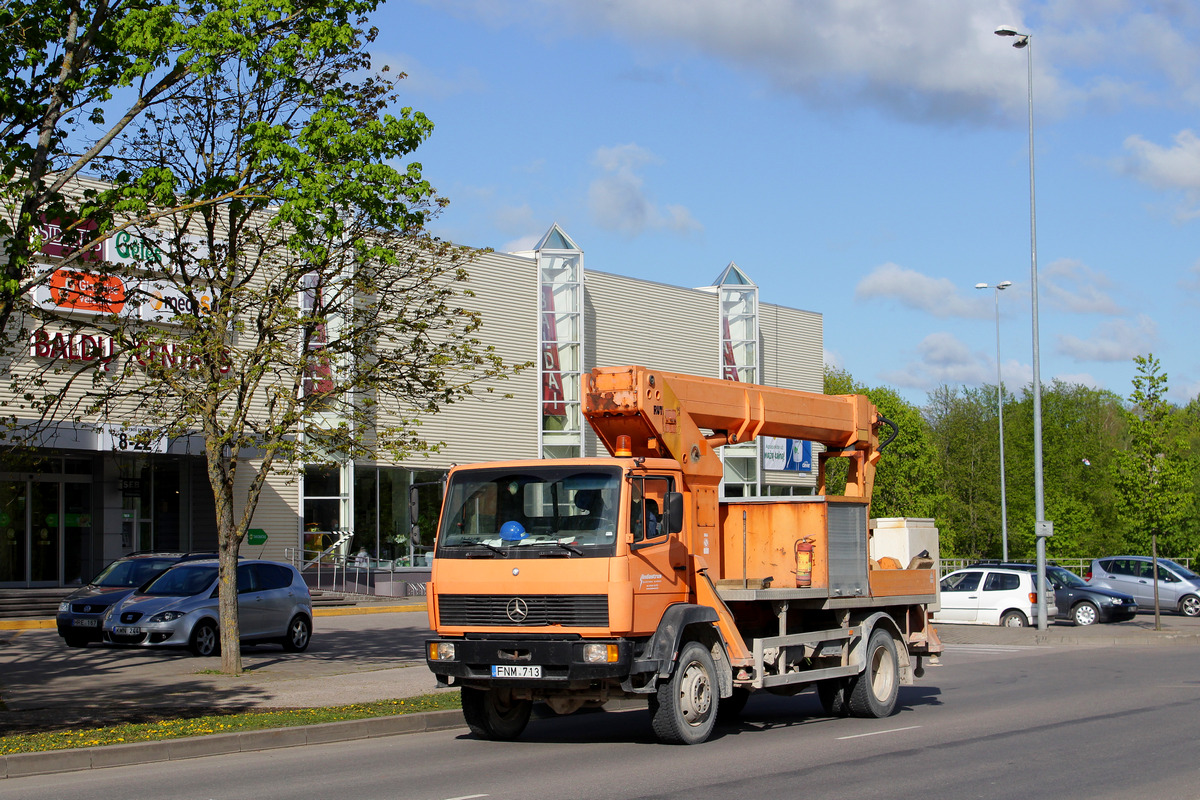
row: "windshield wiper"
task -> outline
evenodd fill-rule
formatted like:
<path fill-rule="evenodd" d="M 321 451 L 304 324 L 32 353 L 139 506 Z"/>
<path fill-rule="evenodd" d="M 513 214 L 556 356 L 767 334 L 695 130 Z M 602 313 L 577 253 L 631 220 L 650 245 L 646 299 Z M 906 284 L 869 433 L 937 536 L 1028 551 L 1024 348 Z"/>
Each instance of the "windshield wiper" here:
<path fill-rule="evenodd" d="M 482 541 L 472 540 L 465 540 L 449 546 L 457 547 L 460 546 L 473 546 L 484 547 L 503 557 L 507 556 L 506 552 L 502 549 Z"/>
<path fill-rule="evenodd" d="M 583 551 L 569 544 L 562 542 L 555 542 L 558 546 L 576 555 L 581 556 L 585 555 Z"/>

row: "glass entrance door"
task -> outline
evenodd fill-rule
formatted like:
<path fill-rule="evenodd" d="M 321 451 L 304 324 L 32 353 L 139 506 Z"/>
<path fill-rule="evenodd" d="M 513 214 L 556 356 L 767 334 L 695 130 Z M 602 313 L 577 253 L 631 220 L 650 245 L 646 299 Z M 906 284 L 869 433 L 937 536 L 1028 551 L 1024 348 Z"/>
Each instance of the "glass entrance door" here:
<path fill-rule="evenodd" d="M 92 563 L 92 525 L 90 484 L 71 480 L 35 478 L 31 480 L 0 480 L 0 586 L 53 586 L 78 584 L 91 577 Z"/>
<path fill-rule="evenodd" d="M 0 481 L 0 585 L 25 586 L 27 579 L 28 551 L 27 506 L 27 481 Z"/>

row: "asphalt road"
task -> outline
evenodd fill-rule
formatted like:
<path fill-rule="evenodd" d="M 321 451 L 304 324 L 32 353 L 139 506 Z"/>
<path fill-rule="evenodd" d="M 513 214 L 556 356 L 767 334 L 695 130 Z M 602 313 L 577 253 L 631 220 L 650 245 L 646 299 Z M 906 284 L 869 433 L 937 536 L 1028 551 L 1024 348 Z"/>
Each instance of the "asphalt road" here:
<path fill-rule="evenodd" d="M 463 729 L 0 781 L 0 799 L 141 797 L 220 800 L 251 797 L 261 800 L 336 797 L 438 800 L 474 798 L 544 799 L 797 797 L 862 800 L 902 797 L 1005 798 L 1195 798 L 1200 796 L 1200 769 L 1195 758 L 1195 722 L 1200 706 L 1200 682 L 1195 669 L 1200 645 L 1083 647 L 1064 645 L 951 644 L 941 666 L 931 668 L 917 686 L 901 688 L 899 713 L 881 720 L 823 718 L 811 693 L 791 698 L 754 695 L 740 724 L 721 728 L 709 742 L 695 747 L 671 747 L 655 744 L 646 711 L 605 712 L 533 721 L 521 742 L 495 743 L 477 740 Z"/>

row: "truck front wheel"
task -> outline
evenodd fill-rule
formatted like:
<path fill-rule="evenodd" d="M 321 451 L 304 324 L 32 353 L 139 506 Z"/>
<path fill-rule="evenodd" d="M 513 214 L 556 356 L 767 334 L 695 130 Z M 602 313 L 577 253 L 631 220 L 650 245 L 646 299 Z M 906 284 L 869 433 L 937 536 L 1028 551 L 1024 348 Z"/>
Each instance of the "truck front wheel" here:
<path fill-rule="evenodd" d="M 719 693 L 714 662 L 708 648 L 697 642 L 690 642 L 682 648 L 674 672 L 669 680 L 659 685 L 656 694 L 650 696 L 649 703 L 653 729 L 660 742 L 671 744 L 696 744 L 704 742 L 710 735 L 716 721 Z"/>
<path fill-rule="evenodd" d="M 869 637 L 864 671 L 855 679 L 849 697 L 849 711 L 855 717 L 881 718 L 889 716 L 894 712 L 898 694 L 899 684 L 898 660 L 895 641 L 888 631 L 877 627 Z"/>
<path fill-rule="evenodd" d="M 532 701 L 513 699 L 510 690 L 492 688 L 485 690 L 463 687 L 461 694 L 461 701 L 465 720 L 473 733 L 483 739 L 501 741 L 509 741 L 517 739 L 525 728 L 531 715 Z"/>

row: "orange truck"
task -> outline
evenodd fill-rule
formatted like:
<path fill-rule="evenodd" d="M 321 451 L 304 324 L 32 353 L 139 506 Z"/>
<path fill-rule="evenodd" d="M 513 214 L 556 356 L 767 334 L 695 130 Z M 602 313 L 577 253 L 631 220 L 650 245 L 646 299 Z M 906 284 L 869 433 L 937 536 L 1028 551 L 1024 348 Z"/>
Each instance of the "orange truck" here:
<path fill-rule="evenodd" d="M 941 651 L 926 608 L 938 598 L 934 562 L 923 552 L 907 562 L 871 551 L 868 517 L 881 426 L 890 425 L 863 395 L 834 396 L 628 367 L 597 368 L 582 377 L 582 411 L 611 456 L 495 462 L 455 467 L 448 475 L 427 596 L 432 639 L 426 643 L 426 661 L 441 686 L 461 686 L 463 713 L 473 733 L 488 739 L 515 740 L 525 728 L 535 701 L 563 715 L 616 698 L 645 698 L 657 738 L 665 743 L 697 744 L 708 739 L 718 716 L 735 719 L 753 690 L 792 695 L 813 685 L 828 714 L 884 718 L 895 711 L 898 687 L 922 675 L 922 660 Z M 785 437 L 820 442 L 817 496 L 720 498 L 723 467 L 717 448 L 759 436 Z M 825 496 L 825 465 L 833 457 L 849 461 L 844 495 Z"/>

